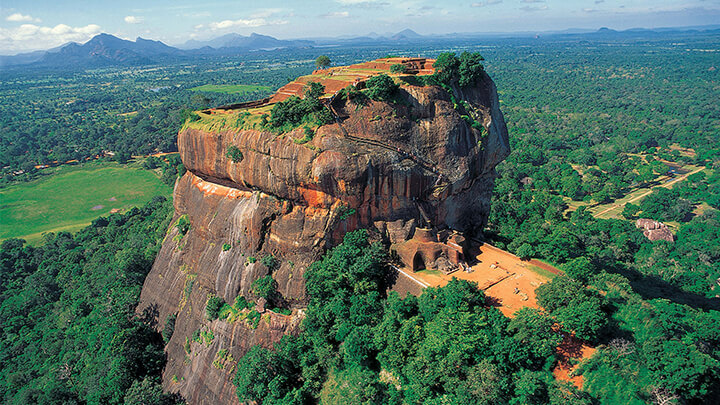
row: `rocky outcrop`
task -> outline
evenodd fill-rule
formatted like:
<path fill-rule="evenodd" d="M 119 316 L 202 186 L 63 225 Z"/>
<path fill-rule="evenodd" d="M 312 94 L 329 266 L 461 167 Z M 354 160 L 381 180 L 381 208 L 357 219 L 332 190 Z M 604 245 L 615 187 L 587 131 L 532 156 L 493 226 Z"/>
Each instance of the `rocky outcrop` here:
<path fill-rule="evenodd" d="M 154 308 L 161 330 L 167 317 L 178 313 L 174 333 L 167 346 L 168 362 L 163 380 L 166 389 L 183 394 L 190 404 L 233 403 L 232 360 L 219 367 L 218 353 L 227 360 L 226 354 L 237 360 L 254 344 L 270 346 L 284 334 L 297 332 L 305 300 L 304 271 L 329 247 L 339 242 L 346 231 L 365 227 L 396 241 L 411 237 L 416 225 L 438 229 L 447 228 L 470 235 L 479 233 L 487 221 L 496 165 L 509 154 L 508 136 L 493 82 L 486 75 L 479 86 L 461 91 L 456 88 L 455 101 L 463 100 L 465 107 L 458 108 L 447 91 L 439 87 L 402 86 L 400 92 L 401 104 L 374 102 L 361 106 L 338 99 L 331 107 L 339 121 L 316 129 L 313 140 L 303 144 L 295 141 L 303 137 L 302 128 L 282 135 L 266 130 L 184 128 L 179 134 L 178 147 L 187 172 L 176 184 L 174 192 L 175 216 L 173 222 L 188 220 L 190 227 L 184 235 L 178 227 L 172 226 L 143 288 L 139 309 Z M 240 295 L 253 299 L 250 289 L 253 281 L 269 274 L 277 281 L 278 289 L 289 307 L 295 308 L 291 317 L 268 311 L 256 325 L 248 321 L 207 321 L 204 314 L 208 294 L 215 294 L 231 304 Z M 235 162 L 225 155 L 231 145 L 241 150 L 242 160 Z M 199 343 L 191 338 L 200 331 L 214 336 L 210 342 Z M 268 268 L 260 258 L 273 256 L 279 265 Z M 470 126 L 465 113 L 482 124 L 482 131 Z"/>
<path fill-rule="evenodd" d="M 663 240 L 670 242 L 674 242 L 675 239 L 674 236 L 668 227 L 664 223 L 645 218 L 641 218 L 636 221 L 636 227 L 642 230 L 645 237 L 652 241 Z"/>

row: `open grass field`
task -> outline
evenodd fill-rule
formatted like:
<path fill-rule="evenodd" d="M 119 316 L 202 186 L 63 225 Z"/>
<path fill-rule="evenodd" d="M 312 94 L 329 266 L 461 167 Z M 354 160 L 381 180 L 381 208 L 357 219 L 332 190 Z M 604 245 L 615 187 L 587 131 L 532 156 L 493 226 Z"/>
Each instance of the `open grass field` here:
<path fill-rule="evenodd" d="M 217 85 L 207 84 L 205 85 L 199 86 L 189 89 L 192 91 L 198 91 L 218 93 L 233 94 L 241 94 L 250 92 L 261 91 L 269 91 L 272 89 L 268 86 L 254 85 Z"/>
<path fill-rule="evenodd" d="M 134 167 L 122 166 L 115 163 L 95 162 L 79 166 L 65 166 L 55 169 L 56 173 L 32 182 L 14 185 L 0 189 L 0 240 L 16 237 L 25 239 L 32 244 L 41 240 L 43 233 L 65 231 L 74 232 L 90 224 L 96 218 L 144 204 L 156 195 L 171 196 L 173 188 L 161 182 L 157 173 Z"/>

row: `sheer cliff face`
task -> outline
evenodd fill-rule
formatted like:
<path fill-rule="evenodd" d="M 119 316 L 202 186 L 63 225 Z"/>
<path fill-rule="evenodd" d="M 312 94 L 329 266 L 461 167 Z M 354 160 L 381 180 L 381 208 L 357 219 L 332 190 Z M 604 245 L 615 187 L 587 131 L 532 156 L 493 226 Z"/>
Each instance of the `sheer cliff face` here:
<path fill-rule="evenodd" d="M 301 316 L 301 310 L 288 317 L 268 312 L 254 330 L 243 322 L 207 321 L 203 315 L 207 297 L 212 292 L 231 304 L 239 294 L 250 298 L 251 282 L 271 272 L 258 259 L 270 254 L 279 260 L 279 267 L 271 273 L 285 299 L 294 307 L 301 307 L 305 296 L 303 273 L 327 248 L 337 243 L 345 232 L 359 228 L 375 229 L 382 233 L 391 224 L 429 220 L 434 227 L 446 227 L 471 234 L 481 231 L 487 219 L 496 165 L 509 154 L 508 136 L 493 82 L 487 76 L 478 87 L 455 91 L 460 107 L 454 106 L 449 93 L 438 87 L 402 87 L 400 91 L 405 103 L 394 105 L 374 101 L 364 107 L 336 100 L 332 105 L 341 122 L 318 128 L 312 141 L 301 145 L 293 141 L 303 137 L 302 129 L 281 135 L 265 131 L 230 129 L 216 132 L 188 129 L 179 132 L 179 151 L 188 172 L 176 184 L 174 194 L 176 220 L 185 215 L 191 227 L 184 237 L 173 225 L 142 291 L 140 309 L 153 305 L 161 329 L 168 314 L 178 313 L 174 334 L 167 346 L 169 361 L 163 378 L 166 389 L 182 393 L 192 404 L 235 402 L 231 367 L 214 367 L 219 349 L 226 349 L 236 361 L 253 344 L 271 345 L 284 334 L 296 332 Z M 188 355 L 186 341 L 198 329 L 215 331 L 210 344 L 191 342 Z M 224 155 L 231 144 L 240 149 L 244 159 L 235 163 Z M 483 130 L 472 128 L 464 114 L 482 124 Z"/>

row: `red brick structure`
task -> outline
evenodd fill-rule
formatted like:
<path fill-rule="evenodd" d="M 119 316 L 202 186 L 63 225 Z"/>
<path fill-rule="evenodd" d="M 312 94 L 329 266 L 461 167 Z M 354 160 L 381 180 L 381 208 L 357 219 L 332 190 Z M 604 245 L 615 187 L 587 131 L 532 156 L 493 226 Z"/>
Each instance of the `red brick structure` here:
<path fill-rule="evenodd" d="M 465 262 L 465 238 L 458 233 L 444 231 L 439 233 L 427 228 L 416 228 L 413 237 L 408 240 L 393 245 L 392 249 L 396 252 L 404 265 L 413 271 L 425 269 L 439 270 L 447 274 L 451 273 L 459 269 Z"/>

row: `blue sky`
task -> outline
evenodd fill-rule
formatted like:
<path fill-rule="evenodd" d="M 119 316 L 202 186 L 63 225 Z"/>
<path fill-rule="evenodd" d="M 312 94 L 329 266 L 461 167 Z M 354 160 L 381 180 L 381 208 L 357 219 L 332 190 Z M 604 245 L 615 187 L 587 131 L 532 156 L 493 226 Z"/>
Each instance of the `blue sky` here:
<path fill-rule="evenodd" d="M 233 32 L 245 35 L 255 32 L 282 38 L 299 38 L 393 32 L 409 28 L 421 33 L 538 31 L 572 28 L 597 28 L 605 26 L 616 29 L 713 24 L 720 23 L 720 0 L 468 0 L 319 0 L 311 1 L 289 0 L 240 1 L 132 0 L 117 1 L 91 0 L 0 0 L 0 55 L 58 46 L 69 41 L 83 42 L 100 32 L 106 32 L 128 39 L 141 37 L 161 40 L 170 44 L 180 44 L 191 38 L 206 39 Z"/>

